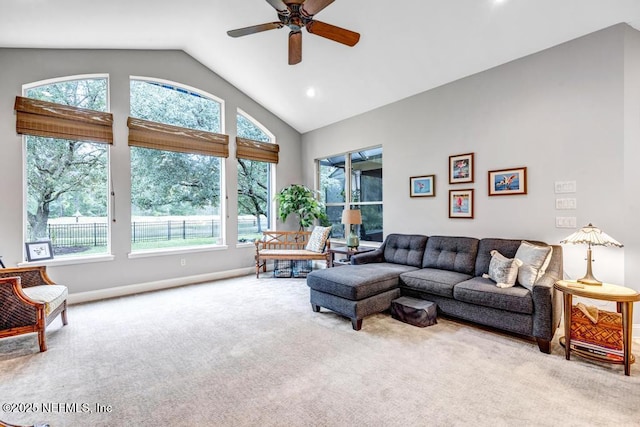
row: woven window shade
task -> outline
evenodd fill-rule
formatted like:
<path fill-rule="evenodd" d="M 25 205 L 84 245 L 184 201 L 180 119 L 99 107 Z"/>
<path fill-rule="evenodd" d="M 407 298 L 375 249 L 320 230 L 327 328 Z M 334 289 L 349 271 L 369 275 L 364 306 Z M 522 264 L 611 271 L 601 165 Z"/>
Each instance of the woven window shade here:
<path fill-rule="evenodd" d="M 278 163 L 279 159 L 279 146 L 275 144 L 237 137 L 236 138 L 236 157 L 242 159 L 252 160 L 273 163 Z"/>
<path fill-rule="evenodd" d="M 54 103 L 17 96 L 14 107 L 17 116 L 16 131 L 20 134 L 73 140 L 92 141 L 113 144 L 113 117 L 111 113 L 102 112 Z"/>
<path fill-rule="evenodd" d="M 129 129 L 129 146 L 133 146 L 185 153 L 200 154 L 226 158 L 229 156 L 228 141 L 228 135 L 214 133 L 158 123 L 135 118 L 129 117 L 127 122 Z"/>

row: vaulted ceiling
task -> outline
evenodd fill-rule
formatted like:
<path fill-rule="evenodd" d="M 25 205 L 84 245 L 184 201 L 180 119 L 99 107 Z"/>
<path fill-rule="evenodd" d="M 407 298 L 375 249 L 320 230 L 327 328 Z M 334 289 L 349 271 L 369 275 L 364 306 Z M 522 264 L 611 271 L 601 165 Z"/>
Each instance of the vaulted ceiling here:
<path fill-rule="evenodd" d="M 102 2 L 81 0 L 0 0 L 0 47 L 167 49 L 182 49 L 271 111 L 300 132 L 304 133 L 461 78 L 536 52 L 621 22 L 640 29 L 640 0 L 407 0 L 400 2 L 377 0 L 337 0 L 315 16 L 318 20 L 361 33 L 360 42 L 354 47 L 349 47 L 303 31 L 303 60 L 292 67 L 287 62 L 288 29 L 284 28 L 237 38 L 227 36 L 226 30 L 277 21 L 276 12 L 266 0 L 184 0 L 180 2 L 161 0 L 111 0 Z M 316 96 L 307 96 L 312 87 Z"/>

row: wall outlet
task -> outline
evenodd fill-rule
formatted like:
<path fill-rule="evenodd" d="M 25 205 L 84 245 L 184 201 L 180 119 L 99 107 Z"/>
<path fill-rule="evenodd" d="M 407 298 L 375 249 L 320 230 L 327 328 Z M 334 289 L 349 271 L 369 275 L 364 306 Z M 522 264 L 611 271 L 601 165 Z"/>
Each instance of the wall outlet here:
<path fill-rule="evenodd" d="M 180 259 L 180 265 L 184 267 L 185 265 L 186 267 L 186 260 L 187 259 L 184 258 Z"/>
<path fill-rule="evenodd" d="M 556 217 L 556 228 L 576 228 L 577 221 L 577 217 Z"/>
<path fill-rule="evenodd" d="M 557 198 L 556 201 L 556 209 L 558 210 L 562 210 L 577 209 L 577 199 L 575 198 Z"/>
<path fill-rule="evenodd" d="M 577 181 L 556 181 L 555 184 L 555 193 L 575 193 L 577 189 L 576 182 Z"/>

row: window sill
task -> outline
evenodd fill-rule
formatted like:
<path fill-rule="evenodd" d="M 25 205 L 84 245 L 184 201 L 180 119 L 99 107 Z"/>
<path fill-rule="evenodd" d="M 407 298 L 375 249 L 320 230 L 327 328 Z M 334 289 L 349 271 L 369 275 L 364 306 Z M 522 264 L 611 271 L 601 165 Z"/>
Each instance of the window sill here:
<path fill-rule="evenodd" d="M 141 258 L 145 258 L 149 257 L 170 255 L 203 252 L 224 250 L 228 249 L 228 245 L 218 245 L 212 246 L 208 245 L 206 246 L 165 249 L 157 249 L 144 251 L 132 252 L 127 255 L 129 259 Z"/>
<path fill-rule="evenodd" d="M 92 263 L 113 261 L 115 258 L 115 256 L 110 254 L 101 255 L 78 257 L 66 257 L 43 261 L 25 262 L 18 263 L 18 267 L 37 266 L 45 265 L 46 266 L 59 266 Z"/>

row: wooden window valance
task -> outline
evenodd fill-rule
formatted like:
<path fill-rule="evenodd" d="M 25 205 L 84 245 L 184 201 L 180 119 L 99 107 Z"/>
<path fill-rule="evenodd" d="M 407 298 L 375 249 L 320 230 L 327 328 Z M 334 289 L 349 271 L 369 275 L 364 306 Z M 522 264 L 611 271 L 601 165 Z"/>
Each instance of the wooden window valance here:
<path fill-rule="evenodd" d="M 28 98 L 17 96 L 15 101 L 16 121 L 16 132 L 21 134 L 54 138 L 73 140 L 92 141 L 113 144 L 113 115 L 108 113 Z"/>
<path fill-rule="evenodd" d="M 229 138 L 227 135 L 169 125 L 135 118 L 129 117 L 127 123 L 129 130 L 128 146 L 133 146 L 185 153 L 201 154 L 225 158 L 229 156 L 228 142 Z"/>
<path fill-rule="evenodd" d="M 237 137 L 236 138 L 236 157 L 240 159 L 245 159 L 273 163 L 278 163 L 279 159 L 279 146 L 276 144 Z"/>

